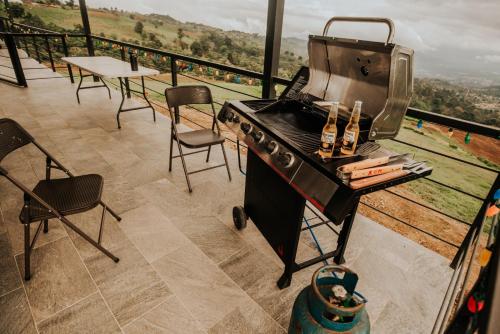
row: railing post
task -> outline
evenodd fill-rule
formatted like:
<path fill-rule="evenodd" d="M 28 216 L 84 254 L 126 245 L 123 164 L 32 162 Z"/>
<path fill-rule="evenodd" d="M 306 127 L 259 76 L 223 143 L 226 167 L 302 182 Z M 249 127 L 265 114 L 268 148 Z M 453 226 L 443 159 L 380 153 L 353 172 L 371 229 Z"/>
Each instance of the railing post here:
<path fill-rule="evenodd" d="M 95 56 L 94 46 L 92 38 L 91 30 L 89 20 L 87 8 L 85 0 L 79 0 L 79 5 L 82 21 L 84 32 L 86 39 L 86 43 L 89 57 L 90 56 Z M 99 82 L 99 78 L 97 76 L 93 76 L 93 81 L 95 82 Z"/>
<path fill-rule="evenodd" d="M 66 39 L 66 35 L 63 35 L 61 39 L 62 41 L 63 50 L 65 57 L 69 57 L 69 53 Z M 67 65 L 68 73 L 70 77 L 71 83 L 74 83 L 74 78 L 71 65 L 68 62 Z"/>
<path fill-rule="evenodd" d="M 89 56 L 93 56 L 95 55 L 90 26 L 87 8 L 85 0 L 79 0 L 79 6 L 82 20 L 82 24 L 84 31 L 84 32 L 86 39 L 87 48 Z"/>
<path fill-rule="evenodd" d="M 276 94 L 274 87 L 273 78 L 278 72 L 280 52 L 281 42 L 284 5 L 285 0 L 269 0 L 268 3 L 267 24 L 264 60 L 262 98 L 274 98 Z"/>
<path fill-rule="evenodd" d="M 14 39 L 11 34 L 4 35 L 6 44 L 9 54 L 13 67 L 16 77 L 18 85 L 26 87 L 28 86 L 27 83 L 22 66 Z"/>
<path fill-rule="evenodd" d="M 127 98 L 131 98 L 131 94 L 130 90 L 129 79 L 127 78 L 125 78 L 125 85 Z M 125 48 L 126 47 L 122 46 L 120 48 L 121 57 L 122 61 L 126 61 L 126 57 Z"/>
<path fill-rule="evenodd" d="M 53 72 L 56 72 L 55 66 L 49 41 L 47 36 L 44 37 L 44 38 L 46 46 L 47 51 Z"/>
<path fill-rule="evenodd" d="M 172 86 L 174 87 L 178 85 L 177 80 L 177 68 L 176 59 L 173 57 L 170 58 L 171 66 L 171 76 Z M 180 117 L 179 108 L 177 107 L 174 108 L 175 123 L 180 123 Z"/>
<path fill-rule="evenodd" d="M 5 20 L 2 18 L 0 18 L 0 32 L 7 32 L 8 28 L 8 26 L 6 24 L 7 21 L 3 21 Z"/>
<path fill-rule="evenodd" d="M 30 52 L 28 47 L 28 43 L 26 39 L 26 37 L 23 37 L 24 46 L 26 53 L 28 57 L 31 57 Z"/>
<path fill-rule="evenodd" d="M 36 40 L 36 36 L 33 35 L 32 38 L 32 42 L 36 56 L 37 61 L 40 63 L 41 63 L 41 61 L 38 45 Z"/>

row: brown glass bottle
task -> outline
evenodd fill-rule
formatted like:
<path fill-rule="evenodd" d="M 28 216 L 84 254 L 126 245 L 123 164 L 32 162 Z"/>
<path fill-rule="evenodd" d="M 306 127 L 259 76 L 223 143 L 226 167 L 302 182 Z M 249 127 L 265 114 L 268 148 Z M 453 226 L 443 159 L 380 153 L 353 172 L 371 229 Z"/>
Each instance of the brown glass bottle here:
<path fill-rule="evenodd" d="M 337 135 L 337 128 L 336 123 L 338 114 L 339 102 L 332 102 L 329 113 L 327 122 L 323 129 L 321 139 L 321 143 L 320 148 L 318 152 L 323 159 L 327 158 L 331 158 L 333 155 L 335 143 Z"/>
<path fill-rule="evenodd" d="M 360 130 L 359 127 L 359 122 L 361 111 L 362 101 L 356 101 L 354 106 L 350 120 L 348 124 L 345 129 L 343 139 L 341 150 L 341 153 L 345 155 L 351 155 L 355 152 Z"/>

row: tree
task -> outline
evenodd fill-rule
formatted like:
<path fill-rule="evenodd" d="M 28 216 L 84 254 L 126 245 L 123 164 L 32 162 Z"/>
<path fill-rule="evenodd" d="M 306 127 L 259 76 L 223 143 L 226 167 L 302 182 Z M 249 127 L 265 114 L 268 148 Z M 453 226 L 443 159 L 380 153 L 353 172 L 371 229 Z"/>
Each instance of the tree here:
<path fill-rule="evenodd" d="M 73 9 L 75 5 L 74 0 L 67 0 L 65 4 L 71 8 L 72 9 Z"/>
<path fill-rule="evenodd" d="M 227 59 L 231 64 L 235 65 L 239 65 L 239 59 L 236 55 L 231 52 L 229 54 L 228 52 Z"/>
<path fill-rule="evenodd" d="M 199 57 L 203 56 L 203 50 L 200 42 L 196 41 L 194 41 L 191 45 L 190 47 L 191 51 L 194 56 L 199 56 Z"/>
<path fill-rule="evenodd" d="M 23 5 L 19 3 L 10 3 L 8 9 L 8 11 L 11 17 L 14 18 L 21 18 L 24 16 L 25 12 Z"/>
<path fill-rule="evenodd" d="M 138 21 L 135 26 L 134 29 L 135 32 L 142 35 L 144 27 L 143 23 L 140 21 Z"/>
<path fill-rule="evenodd" d="M 178 28 L 177 34 L 179 41 L 183 42 L 182 41 L 182 38 L 186 36 L 184 33 L 183 29 L 182 28 Z"/>

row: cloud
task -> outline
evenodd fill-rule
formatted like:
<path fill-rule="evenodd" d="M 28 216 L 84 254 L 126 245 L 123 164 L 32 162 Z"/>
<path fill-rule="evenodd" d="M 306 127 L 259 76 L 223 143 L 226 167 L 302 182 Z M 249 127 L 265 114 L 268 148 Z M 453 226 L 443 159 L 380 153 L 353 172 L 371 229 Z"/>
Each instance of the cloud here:
<path fill-rule="evenodd" d="M 500 63 L 500 55 L 479 55 L 481 56 L 476 56 L 475 59 L 482 61 L 486 63 Z"/>

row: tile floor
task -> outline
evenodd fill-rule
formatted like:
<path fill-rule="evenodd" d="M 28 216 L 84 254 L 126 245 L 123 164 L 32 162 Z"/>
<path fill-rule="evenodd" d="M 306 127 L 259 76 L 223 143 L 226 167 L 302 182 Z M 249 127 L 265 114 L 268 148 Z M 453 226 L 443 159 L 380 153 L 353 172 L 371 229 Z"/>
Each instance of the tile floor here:
<path fill-rule="evenodd" d="M 232 225 L 231 208 L 243 200 L 244 177 L 238 172 L 235 151 L 228 150 L 234 181 L 229 182 L 224 168 L 192 175 L 194 193 L 188 193 L 180 162 L 174 163 L 173 172 L 168 172 L 169 119 L 160 115 L 154 124 L 149 110 L 122 114 L 122 131 L 116 128 L 115 111 L 120 100 L 116 91 L 110 102 L 104 90 L 82 91 L 82 104 L 78 106 L 75 96 L 76 85 L 44 68 L 27 74 L 28 78 L 43 77 L 50 79 L 29 80 L 29 88 L 19 88 L 0 82 L 0 117 L 13 118 L 28 129 L 45 147 L 76 173 L 99 173 L 105 177 L 104 200 L 124 218 L 119 224 L 108 215 L 104 230 L 103 244 L 121 259 L 117 265 L 57 221 L 50 221 L 50 232 L 40 236 L 32 255 L 32 280 L 23 281 L 23 232 L 18 216 L 23 195 L 4 179 L 0 177 L 0 333 L 285 333 L 287 328 L 293 301 L 300 290 L 308 284 L 314 267 L 296 274 L 291 287 L 280 291 L 275 284 L 284 267 L 252 223 L 243 231 L 237 231 Z M 413 333 L 429 333 L 450 273 L 444 258 L 358 214 L 347 251 L 347 265 L 360 275 L 359 289 L 367 298 L 373 333 Z M 30 186 L 44 176 L 44 159 L 34 148 L 26 147 L 2 160 L 2 166 Z M 75 224 L 86 232 L 97 235 L 100 211 L 95 211 L 71 217 Z M 309 234 L 303 234 L 298 256 L 303 258 L 317 254 Z M 334 246 L 336 237 L 320 228 L 317 235 L 325 247 Z M 195 168 L 204 165 L 204 159 L 189 155 L 188 165 Z M 215 164 L 223 159 L 219 149 L 214 151 L 212 160 Z M 37 63 L 28 59 L 23 63 Z"/>

